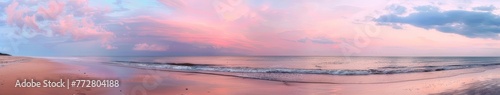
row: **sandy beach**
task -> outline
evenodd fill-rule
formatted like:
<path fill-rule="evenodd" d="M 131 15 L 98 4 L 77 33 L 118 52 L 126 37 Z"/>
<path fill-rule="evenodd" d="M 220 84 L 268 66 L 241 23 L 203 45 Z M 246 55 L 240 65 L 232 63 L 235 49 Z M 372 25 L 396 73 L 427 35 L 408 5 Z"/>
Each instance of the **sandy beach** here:
<path fill-rule="evenodd" d="M 5 61 L 6 59 L 17 60 L 24 60 L 8 64 L 3 64 L 0 68 L 0 76 L 2 76 L 0 83 L 0 94 L 3 95 L 365 95 L 369 94 L 376 95 L 427 95 L 431 94 L 436 95 L 454 95 L 471 94 L 492 95 L 500 93 L 496 89 L 500 89 L 500 75 L 496 74 L 500 69 L 493 69 L 445 77 L 410 81 L 387 83 L 357 84 L 333 84 L 311 83 L 298 83 L 251 79 L 212 74 L 208 74 L 189 72 L 178 72 L 151 70 L 117 66 L 89 61 L 73 60 L 51 60 L 40 58 L 18 57 L 0 57 Z M 120 80 L 120 86 L 113 88 L 94 87 L 92 88 L 20 88 L 13 87 L 18 79 L 31 79 L 40 80 L 47 79 L 51 80 L 66 79 L 74 80 L 77 79 L 116 79 Z M 399 75 L 382 75 L 389 80 L 400 77 Z M 372 76 L 365 76 L 366 80 L 373 78 L 382 77 L 378 75 Z M 421 75 L 429 75 L 438 73 L 427 73 Z M 411 75 L 415 78 L 419 75 Z"/>
<path fill-rule="evenodd" d="M 2 63 L 0 69 L 0 77 L 1 75 L 0 84 L 0 95 L 105 95 L 106 93 L 114 91 L 119 92 L 119 90 L 110 89 L 102 88 L 73 88 L 69 89 L 65 88 L 44 88 L 46 87 L 29 88 L 15 87 L 17 80 L 23 81 L 24 79 L 45 80 L 76 79 L 100 79 L 100 77 L 95 77 L 80 70 L 89 67 L 84 67 L 71 65 L 67 65 L 55 62 L 46 59 L 23 57 L 11 57 L 1 56 L 2 62 L 10 62 L 8 63 Z"/>

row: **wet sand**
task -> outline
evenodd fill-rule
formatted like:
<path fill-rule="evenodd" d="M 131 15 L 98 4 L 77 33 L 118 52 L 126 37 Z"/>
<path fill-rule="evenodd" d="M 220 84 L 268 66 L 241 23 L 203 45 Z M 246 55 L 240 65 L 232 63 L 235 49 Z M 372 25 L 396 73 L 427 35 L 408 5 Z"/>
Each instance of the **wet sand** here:
<path fill-rule="evenodd" d="M 188 72 L 178 72 L 151 70 L 117 66 L 110 65 L 87 60 L 50 60 L 38 58 L 28 58 L 28 61 L 21 62 L 10 64 L 0 67 L 0 95 L 426 95 L 430 94 L 439 95 L 475 94 L 488 95 L 500 94 L 496 89 L 499 89 L 500 77 L 498 68 L 479 72 L 469 73 L 446 77 L 420 80 L 386 83 L 362 84 L 332 84 L 310 83 L 300 83 L 260 80 L 211 74 L 207 74 Z M 63 88 L 14 88 L 16 79 L 24 79 L 24 78 L 47 79 L 116 79 L 120 80 L 120 87 L 114 88 L 73 88 L 69 89 Z M 360 80 L 369 80 L 373 78 L 387 77 L 386 80 L 396 80 L 402 76 L 409 77 L 419 77 L 430 76 L 434 73 L 421 73 L 423 74 L 403 75 L 380 75 L 357 77 Z"/>

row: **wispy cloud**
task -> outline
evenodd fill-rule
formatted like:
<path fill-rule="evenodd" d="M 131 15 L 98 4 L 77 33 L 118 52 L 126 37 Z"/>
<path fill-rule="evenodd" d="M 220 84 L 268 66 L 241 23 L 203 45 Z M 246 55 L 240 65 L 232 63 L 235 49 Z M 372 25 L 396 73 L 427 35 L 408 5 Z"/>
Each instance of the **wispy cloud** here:
<path fill-rule="evenodd" d="M 142 51 L 164 51 L 168 50 L 168 46 L 163 46 L 155 44 L 139 43 L 141 44 L 138 44 L 134 45 L 134 46 L 133 50 Z"/>

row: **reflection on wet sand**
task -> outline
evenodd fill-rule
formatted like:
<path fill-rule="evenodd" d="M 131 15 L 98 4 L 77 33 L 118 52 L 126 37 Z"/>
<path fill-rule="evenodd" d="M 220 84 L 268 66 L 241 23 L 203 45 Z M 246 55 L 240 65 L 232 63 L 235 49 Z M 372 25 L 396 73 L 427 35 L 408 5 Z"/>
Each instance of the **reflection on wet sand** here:
<path fill-rule="evenodd" d="M 268 81 L 264 80 L 245 79 L 243 78 L 231 77 L 215 75 L 192 73 L 178 72 L 156 71 L 147 71 L 145 70 L 140 73 L 135 74 L 131 80 L 135 82 L 128 82 L 131 83 L 126 85 L 132 86 L 128 89 L 129 93 L 144 93 L 148 95 L 161 95 L 165 94 L 182 95 L 238 95 L 245 94 L 268 95 L 296 95 L 300 94 L 302 95 L 312 93 L 302 87 L 296 85 L 309 85 L 307 84 L 295 84 L 287 85 L 281 82 Z M 161 78 L 161 79 L 158 85 L 153 88 L 148 88 L 148 86 L 153 86 L 155 81 L 153 77 L 157 76 Z M 135 89 L 138 87 L 142 87 L 142 89 Z M 334 92 L 328 92 L 331 94 Z"/>
<path fill-rule="evenodd" d="M 452 90 L 440 93 L 434 94 L 431 95 L 500 95 L 500 79 L 493 79 L 495 80 L 491 80 L 476 82 L 464 85 L 465 86 L 461 88 L 456 90 Z"/>

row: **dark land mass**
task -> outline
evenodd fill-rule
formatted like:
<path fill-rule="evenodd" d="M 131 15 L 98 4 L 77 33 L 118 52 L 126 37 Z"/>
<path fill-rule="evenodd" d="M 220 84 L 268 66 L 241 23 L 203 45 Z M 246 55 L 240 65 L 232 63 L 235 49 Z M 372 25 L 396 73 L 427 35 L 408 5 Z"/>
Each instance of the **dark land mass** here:
<path fill-rule="evenodd" d="M 0 53 L 0 56 L 11 56 L 11 55 L 3 53 Z"/>

